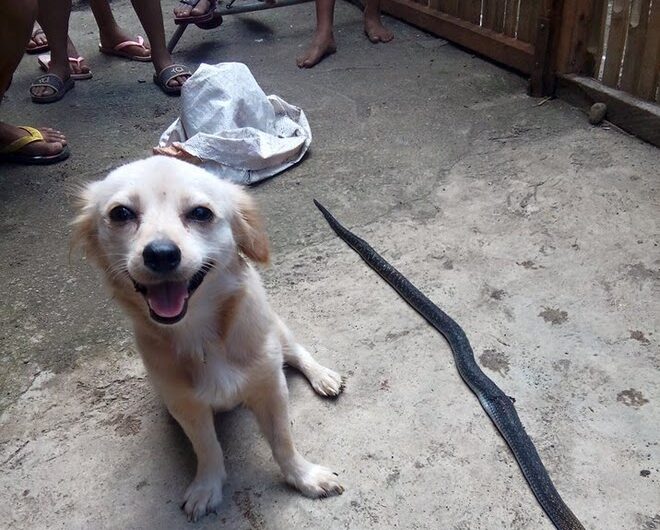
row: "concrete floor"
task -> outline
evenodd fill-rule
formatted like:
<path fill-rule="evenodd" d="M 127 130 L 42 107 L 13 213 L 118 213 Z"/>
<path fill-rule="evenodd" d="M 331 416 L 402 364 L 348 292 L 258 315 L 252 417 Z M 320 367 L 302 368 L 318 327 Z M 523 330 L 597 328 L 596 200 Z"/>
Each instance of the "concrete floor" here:
<path fill-rule="evenodd" d="M 456 372 L 448 346 L 331 232 L 311 202 L 314 196 L 371 243 L 464 327 L 486 372 L 512 397 L 525 425 L 564 498 L 588 529 L 652 529 L 660 527 L 659 301 L 658 150 L 613 129 L 591 127 L 581 113 L 559 101 L 540 102 L 526 97 L 524 79 L 403 24 L 389 21 L 397 34 L 393 44 L 373 46 L 362 35 L 359 11 L 342 2 L 337 7 L 338 53 L 311 71 L 298 71 L 293 59 L 314 30 L 312 4 L 227 19 L 219 31 L 188 31 L 176 54 L 190 65 L 228 60 L 246 62 L 264 89 L 306 109 L 314 135 L 311 153 L 300 165 L 254 189 L 268 223 L 275 259 L 264 275 L 274 306 L 320 360 L 348 375 L 347 393 L 334 403 L 318 399 L 299 375 L 290 374 L 293 430 L 304 454 L 339 471 L 347 491 L 341 497 L 311 502 L 286 487 L 250 415 L 240 410 L 218 417 L 218 430 L 226 455 L 229 479 L 221 512 L 189 526 L 178 503 L 195 469 L 191 448 L 147 382 L 126 321 L 102 290 L 96 272 L 75 255 L 69 262 L 68 239 L 72 189 L 80 182 L 103 177 L 110 168 L 145 155 L 177 113 L 178 100 L 163 96 L 151 82 L 151 66 L 98 56 L 96 29 L 88 10 L 73 13 L 72 35 L 92 64 L 95 79 L 77 84 L 74 92 L 55 105 L 30 104 L 27 86 L 38 73 L 34 57 L 24 59 L 0 112 L 7 122 L 56 125 L 69 135 L 73 156 L 66 163 L 48 168 L 0 167 L 0 386 L 0 528 L 225 528 L 229 529 L 352 528 L 551 529 L 506 446 Z M 126 0 L 112 3 L 122 23 L 135 30 L 138 26 Z"/>

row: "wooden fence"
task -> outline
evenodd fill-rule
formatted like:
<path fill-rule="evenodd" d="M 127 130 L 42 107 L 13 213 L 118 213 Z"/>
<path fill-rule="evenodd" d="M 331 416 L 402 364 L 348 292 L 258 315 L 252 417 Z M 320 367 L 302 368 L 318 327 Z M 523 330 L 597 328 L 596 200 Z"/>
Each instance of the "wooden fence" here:
<path fill-rule="evenodd" d="M 654 103 L 660 101 L 660 0 L 381 0 L 382 9 L 389 14 L 515 69 L 530 76 L 530 96 L 554 95 L 558 85 L 577 87 L 588 100 L 605 102 L 614 109 L 612 114 L 624 127 L 660 146 L 660 107 Z"/>
<path fill-rule="evenodd" d="M 549 0 L 381 0 L 382 10 L 394 16 L 513 68 L 531 76 L 530 93 L 534 95 L 543 95 L 552 92 L 551 69 L 551 21 L 556 2 Z"/>
<path fill-rule="evenodd" d="M 592 77 L 608 87 L 620 90 L 649 101 L 660 101 L 660 0 L 600 0 L 588 1 L 564 0 L 561 34 L 558 51 L 556 69 L 559 74 L 572 73 Z M 571 17 L 571 13 L 579 12 L 584 18 L 580 28 L 579 17 Z"/>

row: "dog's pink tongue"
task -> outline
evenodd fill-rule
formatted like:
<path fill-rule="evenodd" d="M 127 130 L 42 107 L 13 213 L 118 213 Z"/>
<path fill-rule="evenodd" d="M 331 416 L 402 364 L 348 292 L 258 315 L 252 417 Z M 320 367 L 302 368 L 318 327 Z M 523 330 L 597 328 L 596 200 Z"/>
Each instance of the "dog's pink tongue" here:
<path fill-rule="evenodd" d="M 178 316 L 183 311 L 188 294 L 187 284 L 184 282 L 168 282 L 160 284 L 149 286 L 146 297 L 151 310 L 159 316 L 165 318 L 170 318 Z"/>

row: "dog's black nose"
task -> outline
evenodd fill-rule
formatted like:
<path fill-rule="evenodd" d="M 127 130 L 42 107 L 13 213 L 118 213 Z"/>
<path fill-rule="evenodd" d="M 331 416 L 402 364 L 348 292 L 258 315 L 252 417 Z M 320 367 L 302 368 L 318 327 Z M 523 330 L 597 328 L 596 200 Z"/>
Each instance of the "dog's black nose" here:
<path fill-rule="evenodd" d="M 174 270 L 179 264 L 181 260 L 181 251 L 172 241 L 166 240 L 158 240 L 150 243 L 143 249 L 143 259 L 145 266 L 157 273 L 165 273 Z"/>

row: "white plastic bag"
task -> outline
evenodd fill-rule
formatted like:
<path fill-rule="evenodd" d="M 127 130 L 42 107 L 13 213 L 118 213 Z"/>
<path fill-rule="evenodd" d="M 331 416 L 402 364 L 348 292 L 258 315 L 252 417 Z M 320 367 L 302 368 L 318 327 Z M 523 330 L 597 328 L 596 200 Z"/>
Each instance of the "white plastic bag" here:
<path fill-rule="evenodd" d="M 159 147 L 174 146 L 199 159 L 202 167 L 221 178 L 244 184 L 251 184 L 279 173 L 302 159 L 312 141 L 310 126 L 302 109 L 289 104 L 275 95 L 266 96 L 255 80 L 247 66 L 241 63 L 221 63 L 216 65 L 201 64 L 198 69 L 184 84 L 181 95 L 181 116 L 160 136 Z"/>

